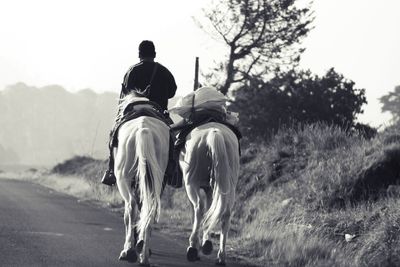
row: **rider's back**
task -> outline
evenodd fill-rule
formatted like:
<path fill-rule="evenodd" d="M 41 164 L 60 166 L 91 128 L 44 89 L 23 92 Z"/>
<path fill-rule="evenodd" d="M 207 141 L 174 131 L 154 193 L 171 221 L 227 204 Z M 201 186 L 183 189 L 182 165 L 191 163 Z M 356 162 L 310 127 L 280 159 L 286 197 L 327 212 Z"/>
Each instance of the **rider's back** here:
<path fill-rule="evenodd" d="M 170 71 L 165 67 L 159 63 L 148 61 L 141 61 L 141 62 L 131 67 L 128 71 L 125 76 L 124 81 L 126 88 L 124 94 L 128 94 L 130 90 L 132 90 L 136 88 L 142 91 L 151 83 L 151 89 L 148 96 L 149 100 L 155 102 L 160 105 L 163 109 L 168 110 L 168 99 L 174 96 L 177 88 L 174 78 Z M 153 80 L 151 80 L 155 66 L 157 63 L 157 68 L 154 74 Z"/>

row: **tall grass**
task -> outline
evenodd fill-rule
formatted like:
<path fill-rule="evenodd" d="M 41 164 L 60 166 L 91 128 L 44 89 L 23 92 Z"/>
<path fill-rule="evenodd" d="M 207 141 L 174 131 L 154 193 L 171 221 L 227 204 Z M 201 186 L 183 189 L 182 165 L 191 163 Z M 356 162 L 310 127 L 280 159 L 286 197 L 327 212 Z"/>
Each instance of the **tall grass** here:
<path fill-rule="evenodd" d="M 107 162 L 103 160 L 98 160 L 84 156 L 76 156 L 54 166 L 50 172 L 54 180 L 67 181 L 79 176 L 81 183 L 74 184 L 72 187 L 80 187 L 83 182 L 86 186 L 87 190 L 85 191 L 86 195 L 85 194 L 86 199 L 94 200 L 107 206 L 117 210 L 122 209 L 123 201 L 116 187 L 111 187 L 101 184 L 101 178 L 107 167 Z M 76 196 L 76 194 L 71 194 Z"/>

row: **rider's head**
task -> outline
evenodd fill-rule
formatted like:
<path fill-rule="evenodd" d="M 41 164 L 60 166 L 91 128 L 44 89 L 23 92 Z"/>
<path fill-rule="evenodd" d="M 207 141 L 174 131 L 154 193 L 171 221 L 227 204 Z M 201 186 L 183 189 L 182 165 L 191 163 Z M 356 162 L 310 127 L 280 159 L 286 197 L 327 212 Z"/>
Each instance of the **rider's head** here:
<path fill-rule="evenodd" d="M 152 58 L 154 59 L 156 55 L 155 48 L 155 47 L 152 41 L 146 40 L 145 40 L 141 42 L 139 46 L 139 58 L 141 59 L 148 58 Z"/>

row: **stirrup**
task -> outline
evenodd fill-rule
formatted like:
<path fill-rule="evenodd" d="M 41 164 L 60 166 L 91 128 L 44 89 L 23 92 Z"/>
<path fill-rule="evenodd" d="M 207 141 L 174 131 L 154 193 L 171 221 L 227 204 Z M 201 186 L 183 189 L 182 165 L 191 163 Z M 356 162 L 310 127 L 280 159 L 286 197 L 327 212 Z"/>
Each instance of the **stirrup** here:
<path fill-rule="evenodd" d="M 102 179 L 101 182 L 102 183 L 109 186 L 112 186 L 116 184 L 116 178 L 113 172 L 109 170 L 107 170 L 104 174 Z"/>

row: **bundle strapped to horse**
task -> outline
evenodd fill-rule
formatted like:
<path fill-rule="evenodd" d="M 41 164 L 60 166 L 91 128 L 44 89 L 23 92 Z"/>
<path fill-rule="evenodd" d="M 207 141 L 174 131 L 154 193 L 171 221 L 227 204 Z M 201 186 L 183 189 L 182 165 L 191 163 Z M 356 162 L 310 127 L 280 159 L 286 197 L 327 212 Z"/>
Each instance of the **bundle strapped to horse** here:
<path fill-rule="evenodd" d="M 193 129 L 201 125 L 211 122 L 215 122 L 223 124 L 233 131 L 239 140 L 242 138 L 242 134 L 236 125 L 238 120 L 235 114 L 227 111 L 226 104 L 227 98 L 213 87 L 202 87 L 180 99 L 175 106 L 169 110 L 171 114 L 176 114 L 182 117 L 182 121 L 173 125 L 172 130 L 176 133 L 175 149 L 179 150 L 184 146 L 186 137 Z"/>

